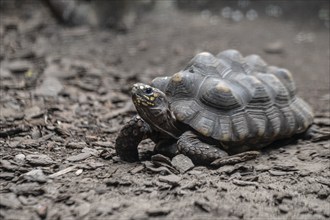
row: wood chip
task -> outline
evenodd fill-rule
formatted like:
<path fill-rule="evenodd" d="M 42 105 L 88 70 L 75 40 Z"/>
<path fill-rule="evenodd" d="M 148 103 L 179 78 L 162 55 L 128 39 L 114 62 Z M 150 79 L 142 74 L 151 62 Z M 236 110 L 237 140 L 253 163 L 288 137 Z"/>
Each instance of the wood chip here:
<path fill-rule="evenodd" d="M 69 167 L 59 171 L 48 176 L 49 177 L 54 178 L 62 175 L 72 171 L 78 166 L 75 165 L 70 167 Z"/>
<path fill-rule="evenodd" d="M 235 179 L 234 178 L 232 182 L 236 185 L 241 186 L 259 186 L 259 184 L 255 182 L 250 181 L 246 181 Z"/>

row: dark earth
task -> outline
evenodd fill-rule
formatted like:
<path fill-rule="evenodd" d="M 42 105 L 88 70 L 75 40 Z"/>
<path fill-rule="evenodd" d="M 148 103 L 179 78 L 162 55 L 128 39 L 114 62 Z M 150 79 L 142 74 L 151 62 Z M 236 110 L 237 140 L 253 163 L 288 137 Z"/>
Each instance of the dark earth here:
<path fill-rule="evenodd" d="M 313 140 L 292 140 L 280 145 L 275 144 L 264 149 L 258 158 L 241 163 L 224 165 L 219 168 L 198 166 L 194 167 L 181 155 L 172 160 L 160 155 L 152 155 L 153 143 L 145 140 L 140 146 L 141 162 L 127 163 L 116 156 L 114 146 L 119 130 L 136 112 L 129 95 L 131 86 L 137 82 L 149 83 L 156 76 L 170 75 L 182 69 L 195 54 L 202 51 L 208 51 L 214 54 L 226 49 L 238 49 L 243 55 L 258 54 L 268 63 L 289 69 L 292 73 L 301 96 L 312 106 L 315 112 L 315 123 L 319 130 L 326 132 L 330 130 L 329 21 L 329 1 L 317 1 L 317 10 L 310 13 L 308 5 L 295 15 L 295 7 L 289 11 L 269 10 L 267 15 L 250 13 L 248 17 L 236 15 L 229 18 L 223 5 L 217 10 L 197 10 L 192 7 L 185 9 L 174 7 L 170 1 L 159 1 L 151 11 L 143 13 L 125 32 L 112 29 L 94 28 L 86 26 L 68 27 L 58 24 L 45 6 L 37 1 L 24 1 L 14 7 L 1 1 L 0 30 L 1 46 L 0 153 L 1 157 L 0 176 L 0 219 L 307 219 L 330 219 L 330 143 L 326 136 Z M 242 3 L 230 6 L 236 10 L 247 11 L 243 3 L 248 1 L 237 1 Z M 277 2 L 269 3 L 276 8 Z M 257 10 L 264 10 L 263 5 Z"/>

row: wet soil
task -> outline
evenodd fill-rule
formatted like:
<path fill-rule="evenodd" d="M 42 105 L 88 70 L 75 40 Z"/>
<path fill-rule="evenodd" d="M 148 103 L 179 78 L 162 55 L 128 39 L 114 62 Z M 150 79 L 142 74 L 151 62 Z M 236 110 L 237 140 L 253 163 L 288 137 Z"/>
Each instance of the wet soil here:
<path fill-rule="evenodd" d="M 50 16 L 42 5 L 37 7 L 27 4 L 20 9 L 1 12 L 0 36 L 1 40 L 1 51 L 0 150 L 1 160 L 0 187 L 0 216 L 4 219 L 330 219 L 330 144 L 328 140 L 315 142 L 304 140 L 293 141 L 281 147 L 271 146 L 263 150 L 257 159 L 234 165 L 226 165 L 216 169 L 200 166 L 179 172 L 166 163 L 166 159 L 159 157 L 150 158 L 153 143 L 145 140 L 140 146 L 141 162 L 129 163 L 120 160 L 115 154 L 114 142 L 119 130 L 136 113 L 129 96 L 130 86 L 136 82 L 150 82 L 154 77 L 173 74 L 181 69 L 197 52 L 206 51 L 214 53 L 231 48 L 241 51 L 243 55 L 255 53 L 261 55 L 268 63 L 286 68 L 292 72 L 300 95 L 314 108 L 316 117 L 315 121 L 322 130 L 330 130 L 329 29 L 289 20 L 267 17 L 252 21 L 244 20 L 238 22 L 213 16 L 208 11 L 200 13 L 170 9 L 166 10 L 156 8 L 153 12 L 146 14 L 126 33 L 82 27 L 69 28 L 58 25 Z"/>

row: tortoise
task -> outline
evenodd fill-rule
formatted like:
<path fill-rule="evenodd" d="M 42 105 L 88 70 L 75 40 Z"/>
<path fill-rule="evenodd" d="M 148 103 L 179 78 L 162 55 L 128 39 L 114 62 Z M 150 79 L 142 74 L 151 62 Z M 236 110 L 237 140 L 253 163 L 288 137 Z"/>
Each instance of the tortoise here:
<path fill-rule="evenodd" d="M 138 145 L 144 138 L 149 138 L 156 143 L 155 151 L 166 152 L 171 155 L 181 153 L 187 156 L 196 164 L 206 165 L 217 159 L 230 155 L 253 150 L 258 150 L 272 143 L 277 140 L 289 138 L 295 135 L 303 133 L 313 124 L 313 112 L 310 106 L 302 99 L 296 95 L 296 87 L 290 72 L 286 69 L 268 65 L 260 56 L 254 54 L 244 57 L 236 50 L 225 50 L 215 56 L 208 52 L 203 52 L 196 55 L 183 70 L 169 77 L 156 77 L 150 85 L 139 83 L 134 84 L 132 90 L 132 99 L 137 111 L 138 115 L 132 118 L 121 130 L 116 140 L 116 151 L 120 158 L 127 161 L 138 161 Z"/>

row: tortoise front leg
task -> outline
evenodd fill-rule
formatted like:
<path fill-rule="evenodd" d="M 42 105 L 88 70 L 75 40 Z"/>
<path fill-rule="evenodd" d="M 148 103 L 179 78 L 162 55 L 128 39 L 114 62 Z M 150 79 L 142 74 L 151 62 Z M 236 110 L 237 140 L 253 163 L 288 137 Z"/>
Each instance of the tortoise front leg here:
<path fill-rule="evenodd" d="M 208 165 L 215 160 L 229 155 L 226 152 L 215 146 L 202 142 L 195 133 L 191 131 L 187 131 L 181 135 L 177 143 L 177 147 L 179 152 L 185 155 L 190 158 L 193 162 L 195 164 L 204 165 Z"/>
<path fill-rule="evenodd" d="M 130 162 L 138 161 L 139 159 L 138 150 L 138 146 L 140 142 L 144 139 L 148 138 L 152 131 L 150 127 L 141 117 L 137 116 L 135 116 L 122 128 L 116 140 L 115 147 L 117 155 L 123 160 Z"/>

